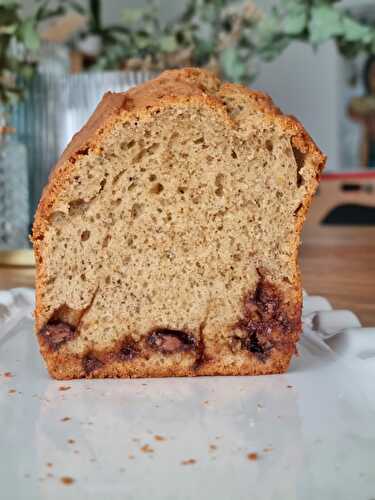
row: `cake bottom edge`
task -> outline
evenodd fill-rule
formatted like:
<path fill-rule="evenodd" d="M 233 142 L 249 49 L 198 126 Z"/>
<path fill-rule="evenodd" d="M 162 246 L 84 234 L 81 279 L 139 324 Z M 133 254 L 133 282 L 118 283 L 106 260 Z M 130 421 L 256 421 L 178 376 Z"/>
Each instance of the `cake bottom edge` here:
<path fill-rule="evenodd" d="M 296 351 L 295 346 L 290 345 L 290 349 L 281 351 L 275 350 L 265 362 L 255 356 L 247 355 L 234 362 L 228 363 L 219 358 L 206 361 L 199 366 L 192 365 L 186 366 L 177 364 L 166 366 L 134 360 L 123 362 L 116 360 L 108 360 L 105 364 L 97 358 L 85 355 L 60 353 L 42 353 L 50 376 L 57 380 L 88 379 L 119 378 L 127 379 L 136 378 L 196 377 L 207 376 L 249 376 L 278 374 L 285 373 L 288 369 L 292 357 Z"/>

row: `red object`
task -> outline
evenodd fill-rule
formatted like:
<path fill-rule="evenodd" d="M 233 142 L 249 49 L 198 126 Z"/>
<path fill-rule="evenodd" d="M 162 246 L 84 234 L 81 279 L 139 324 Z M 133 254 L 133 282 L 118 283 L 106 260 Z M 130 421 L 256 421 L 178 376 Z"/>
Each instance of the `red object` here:
<path fill-rule="evenodd" d="M 327 173 L 322 175 L 322 180 L 343 180 L 353 178 L 361 179 L 372 178 L 370 179 L 375 178 L 375 171 L 373 172 L 337 172 Z"/>

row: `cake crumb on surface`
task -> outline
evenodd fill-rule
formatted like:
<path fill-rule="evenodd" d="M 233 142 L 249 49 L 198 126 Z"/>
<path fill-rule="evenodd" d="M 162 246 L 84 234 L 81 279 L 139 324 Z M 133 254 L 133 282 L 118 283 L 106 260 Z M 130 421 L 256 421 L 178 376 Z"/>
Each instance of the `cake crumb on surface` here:
<path fill-rule="evenodd" d="M 262 450 L 265 452 L 269 452 L 273 451 L 273 448 L 271 447 L 267 447 Z"/>
<path fill-rule="evenodd" d="M 213 444 L 210 444 L 209 447 L 210 450 L 216 450 L 217 448 L 217 446 Z"/>
<path fill-rule="evenodd" d="M 61 482 L 65 485 L 69 485 L 73 484 L 75 480 L 71 477 L 67 476 L 62 476 L 60 479 Z"/>
<path fill-rule="evenodd" d="M 254 452 L 250 452 L 252 453 L 248 453 L 247 456 L 248 460 L 253 461 L 254 461 L 258 460 L 259 456 L 258 457 L 258 453 Z"/>
<path fill-rule="evenodd" d="M 70 438 L 69 440 L 68 438 L 67 442 L 70 444 L 74 444 L 75 442 L 75 440 Z"/>
<path fill-rule="evenodd" d="M 48 463 L 47 461 L 46 466 L 50 468 L 53 466 L 53 463 L 49 462 Z"/>
<path fill-rule="evenodd" d="M 164 437 L 160 435 L 155 435 L 154 438 L 156 441 L 165 441 L 168 440 Z"/>
<path fill-rule="evenodd" d="M 67 416 L 63 418 L 62 417 L 61 422 L 65 422 L 71 420 L 71 418 Z"/>
<path fill-rule="evenodd" d="M 9 389 L 8 392 L 10 394 L 15 394 L 17 392 L 16 389 Z"/>
<path fill-rule="evenodd" d="M 5 372 L 4 375 L 5 378 L 12 378 L 13 376 L 12 372 L 8 371 L 9 372 Z"/>
<path fill-rule="evenodd" d="M 148 444 L 146 444 L 139 449 L 144 453 L 153 453 L 154 451 L 154 449 Z"/>
<path fill-rule="evenodd" d="M 70 386 L 65 386 L 63 385 L 59 387 L 59 391 L 66 391 L 70 389 L 72 387 Z"/>
<path fill-rule="evenodd" d="M 189 459 L 181 461 L 181 465 L 192 465 L 196 463 L 196 460 L 191 458 L 192 459 Z"/>

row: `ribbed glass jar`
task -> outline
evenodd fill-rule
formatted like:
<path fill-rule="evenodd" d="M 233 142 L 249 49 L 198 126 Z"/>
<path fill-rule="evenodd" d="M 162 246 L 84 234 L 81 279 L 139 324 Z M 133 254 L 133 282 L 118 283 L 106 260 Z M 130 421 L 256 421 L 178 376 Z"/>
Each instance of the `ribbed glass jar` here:
<path fill-rule="evenodd" d="M 28 165 L 30 178 L 31 202 L 31 215 L 35 211 L 43 187 L 48 179 L 49 172 L 72 137 L 84 124 L 92 113 L 103 95 L 106 91 L 122 92 L 151 78 L 155 74 L 148 72 L 115 71 L 111 72 L 91 72 L 66 75 L 44 74 L 39 75 L 29 84 L 26 99 L 17 106 L 14 118 L 18 139 L 26 145 L 28 153 Z"/>
<path fill-rule="evenodd" d="M 13 131 L 7 124 L 5 117 L 5 113 L 0 112 L 0 251 L 5 250 L 11 250 L 27 248 L 29 246 L 28 239 L 30 218 L 29 211 L 29 196 L 26 147 L 18 141 Z"/>

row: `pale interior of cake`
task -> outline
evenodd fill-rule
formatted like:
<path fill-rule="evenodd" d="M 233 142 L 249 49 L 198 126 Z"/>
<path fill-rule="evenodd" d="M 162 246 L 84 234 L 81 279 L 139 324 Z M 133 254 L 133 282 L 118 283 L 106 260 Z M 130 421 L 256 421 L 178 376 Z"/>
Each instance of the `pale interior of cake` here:
<path fill-rule="evenodd" d="M 267 120 L 262 113 L 244 111 L 239 97 L 228 92 L 223 97 L 234 125 L 226 123 L 221 112 L 206 106 L 182 104 L 164 108 L 150 116 L 120 120 L 105 138 L 100 151 L 90 151 L 79 158 L 69 183 L 56 199 L 42 249 L 44 269 L 41 313 L 44 323 L 59 320 L 80 328 L 77 336 L 59 348 L 65 352 L 80 354 L 131 345 L 140 366 L 152 363 L 156 366 L 192 366 L 198 356 L 188 343 L 204 344 L 204 356 L 229 365 L 252 356 L 232 340 L 244 335 L 236 326 L 241 317 L 247 295 L 253 293 L 262 278 L 287 296 L 286 310 L 300 299 L 294 287 L 299 280 L 296 256 L 299 241 L 296 226 L 301 205 L 315 178 L 316 168 L 310 159 L 292 148 L 291 137 L 277 121 Z M 185 332 L 186 338 L 155 336 L 162 332 Z M 139 354 L 146 345 L 147 359 Z"/>

